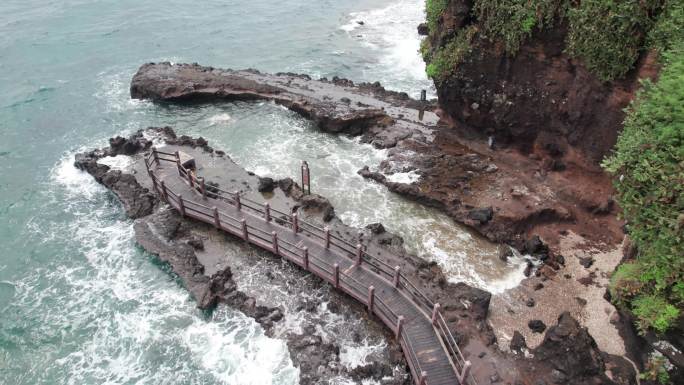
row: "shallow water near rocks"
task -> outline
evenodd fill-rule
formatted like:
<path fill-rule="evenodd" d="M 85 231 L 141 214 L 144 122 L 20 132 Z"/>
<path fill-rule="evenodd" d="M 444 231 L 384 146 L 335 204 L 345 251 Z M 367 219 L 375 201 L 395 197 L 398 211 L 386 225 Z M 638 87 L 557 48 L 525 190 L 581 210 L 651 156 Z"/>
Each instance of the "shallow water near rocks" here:
<path fill-rule="evenodd" d="M 376 166 L 385 153 L 351 139 L 323 134 L 297 115 L 265 102 L 184 107 L 155 105 L 128 98 L 128 81 L 141 63 L 152 61 L 198 62 L 212 66 L 309 73 L 313 76 L 343 76 L 359 81 L 381 81 L 386 87 L 417 96 L 422 88 L 431 89 L 417 51 L 419 40 L 414 27 L 422 18 L 422 0 L 285 1 L 278 4 L 266 0 L 202 1 L 71 0 L 56 2 L 5 0 L 0 5 L 0 92 L 0 162 L 0 379 L 9 384 L 296 384 L 298 376 L 282 340 L 266 337 L 257 323 L 223 306 L 210 314 L 201 313 L 168 269 L 134 245 L 132 225 L 113 195 L 71 166 L 75 151 L 106 145 L 106 138 L 152 125 L 172 125 L 181 133 L 204 136 L 217 148 L 223 148 L 240 164 L 258 173 L 280 177 L 297 175 L 300 160 L 311 162 L 314 191 L 331 198 L 341 219 L 358 226 L 379 221 L 405 237 L 409 249 L 440 262 L 453 278 L 491 289 L 515 285 L 520 276 L 519 265 L 505 266 L 495 258 L 495 249 L 440 214 L 406 201 L 355 175 L 363 165 Z M 361 347 L 344 358 L 352 362 L 365 354 Z M 112 166 L 125 167 L 125 159 L 112 159 Z"/>

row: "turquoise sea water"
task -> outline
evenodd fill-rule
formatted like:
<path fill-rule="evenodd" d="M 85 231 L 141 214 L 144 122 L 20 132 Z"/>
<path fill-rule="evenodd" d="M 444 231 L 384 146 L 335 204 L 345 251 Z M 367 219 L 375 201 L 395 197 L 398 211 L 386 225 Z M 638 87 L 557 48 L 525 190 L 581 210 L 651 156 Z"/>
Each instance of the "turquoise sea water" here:
<path fill-rule="evenodd" d="M 422 0 L 250 1 L 195 1 L 69 0 L 64 1 L 6 0 L 0 3 L 0 279 L 0 384 L 296 384 L 298 375 L 281 340 L 268 338 L 255 322 L 223 306 L 211 315 L 202 313 L 170 273 L 134 245 L 132 226 L 114 196 L 72 166 L 74 152 L 107 144 L 105 139 L 152 125 L 171 125 L 181 133 L 203 136 L 251 170 L 276 176 L 294 176 L 300 159 L 314 160 L 314 188 L 332 199 L 341 218 L 359 226 L 376 221 L 393 222 L 391 228 L 405 236 L 412 249 L 440 262 L 453 276 L 484 287 L 504 287 L 516 283 L 520 266 L 498 266 L 492 249 L 442 215 L 402 200 L 354 174 L 362 165 L 377 165 L 384 153 L 350 139 L 321 134 L 307 122 L 282 108 L 266 103 L 194 106 L 160 106 L 128 99 L 128 83 L 140 64 L 151 61 L 197 62 L 211 66 L 308 73 L 314 76 L 341 76 L 360 81 L 381 81 L 386 87 L 415 94 L 430 86 L 417 52 L 419 41 L 414 28 L 423 17 Z"/>

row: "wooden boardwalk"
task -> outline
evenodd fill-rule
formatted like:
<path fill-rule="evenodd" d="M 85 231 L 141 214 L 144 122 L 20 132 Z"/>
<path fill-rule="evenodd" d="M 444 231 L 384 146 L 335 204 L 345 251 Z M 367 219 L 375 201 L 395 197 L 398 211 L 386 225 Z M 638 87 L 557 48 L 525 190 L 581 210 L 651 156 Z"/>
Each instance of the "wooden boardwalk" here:
<path fill-rule="evenodd" d="M 291 215 L 272 209 L 267 205 L 204 184 L 204 180 L 182 165 L 183 155 L 153 150 L 144 159 L 155 190 L 163 199 L 183 216 L 205 222 L 276 254 L 329 282 L 335 287 L 361 302 L 391 330 L 400 343 L 416 385 L 475 384 L 470 372 L 470 362 L 465 360 L 443 318 L 438 304 L 434 304 L 403 275 L 398 267 L 393 267 L 365 253 L 361 245 L 354 245 L 331 234 L 329 230 L 299 220 L 296 214 Z"/>

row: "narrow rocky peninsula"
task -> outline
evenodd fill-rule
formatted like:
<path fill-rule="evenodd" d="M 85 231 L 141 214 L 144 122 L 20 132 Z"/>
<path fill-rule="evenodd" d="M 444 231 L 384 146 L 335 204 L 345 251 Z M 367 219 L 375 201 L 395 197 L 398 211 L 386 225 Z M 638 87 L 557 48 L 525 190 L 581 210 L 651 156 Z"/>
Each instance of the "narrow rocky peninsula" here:
<path fill-rule="evenodd" d="M 337 236 L 364 244 L 370 254 L 381 248 L 390 248 L 397 259 L 386 262 L 400 265 L 411 281 L 434 301 L 441 303 L 451 332 L 455 334 L 465 356 L 473 362 L 473 374 L 479 383 L 497 382 L 524 383 L 532 378 L 552 383 L 560 378 L 577 383 L 613 383 L 605 374 L 606 366 L 625 368 L 619 358 L 601 353 L 590 335 L 568 314 L 561 315 L 557 326 L 550 327 L 539 348 L 527 350 L 522 341 L 518 349 L 533 358 L 501 352 L 496 337 L 486 322 L 490 298 L 488 293 L 465 285 L 448 283 L 439 267 L 406 253 L 401 238 L 386 232 L 380 224 L 363 229 L 350 228 L 334 216 L 334 209 L 324 197 L 303 194 L 298 185 L 289 179 L 275 181 L 257 176 L 241 168 L 221 151 L 213 149 L 203 138 L 177 137 L 169 127 L 141 130 L 129 138 L 111 138 L 109 148 L 78 154 L 75 166 L 86 171 L 117 195 L 129 217 L 135 219 L 136 239 L 143 248 L 171 267 L 201 307 L 209 309 L 219 304 L 225 304 L 255 319 L 272 336 L 286 339 L 294 363 L 300 370 L 302 384 L 321 383 L 337 377 L 351 378 L 357 381 L 371 378 L 386 384 L 407 384 L 412 381 L 398 346 L 389 332 L 350 298 L 336 292 L 322 280 L 309 277 L 304 271 L 290 267 L 282 274 L 282 265 L 252 272 L 267 277 L 283 277 L 283 282 L 272 283 L 300 298 L 295 311 L 310 314 L 295 321 L 301 323 L 296 333 L 284 321 L 295 313 L 284 304 L 272 302 L 262 286 L 253 292 L 240 289 L 240 278 L 231 266 L 241 264 L 238 259 L 227 257 L 226 250 L 237 246 L 242 253 L 255 255 L 255 259 L 275 259 L 270 253 L 259 251 L 232 236 L 220 233 L 210 226 L 183 218 L 161 201 L 153 191 L 142 157 L 155 140 L 161 148 L 180 149 L 191 156 L 200 164 L 208 185 L 238 191 L 254 200 L 265 200 L 287 212 L 295 212 L 308 221 L 328 225 Z M 330 327 L 329 312 L 343 314 L 353 328 L 352 339 L 376 338 L 388 345 L 365 365 L 351 367 L 341 363 L 340 352 L 345 342 L 342 329 L 331 338 L 319 332 Z M 105 157 L 130 156 L 134 164 L 125 170 L 114 170 L 101 162 Z M 303 294 L 313 291 L 322 294 L 310 298 Z M 318 311 L 323 303 L 326 311 Z M 305 284 L 292 283 L 303 280 Z"/>

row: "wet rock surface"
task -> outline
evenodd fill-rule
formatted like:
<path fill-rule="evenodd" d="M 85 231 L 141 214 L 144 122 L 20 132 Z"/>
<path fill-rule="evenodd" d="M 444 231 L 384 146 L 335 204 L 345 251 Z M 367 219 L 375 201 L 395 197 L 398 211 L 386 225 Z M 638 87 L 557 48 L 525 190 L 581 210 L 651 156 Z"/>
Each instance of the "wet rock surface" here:
<path fill-rule="evenodd" d="M 599 170 L 589 168 L 579 159 L 565 159 L 562 167 L 551 167 L 547 164 L 550 157 L 563 151 L 551 146 L 548 155 L 530 157 L 513 149 L 501 149 L 496 143 L 489 145 L 481 140 L 462 135 L 448 119 L 440 121 L 431 104 L 410 99 L 406 94 L 386 90 L 378 83 L 356 83 L 340 78 L 313 80 L 310 76 L 287 73 L 267 74 L 252 70 L 240 71 L 220 69 L 191 64 L 149 63 L 139 69 L 131 82 L 131 96 L 136 98 L 170 102 L 252 100 L 270 100 L 313 120 L 322 131 L 361 136 L 362 141 L 388 150 L 388 158 L 379 165 L 370 165 L 358 172 L 362 176 L 384 185 L 390 190 L 423 204 L 441 209 L 457 221 L 473 228 L 494 242 L 504 242 L 522 250 L 525 240 L 535 235 L 541 236 L 549 243 L 556 244 L 559 230 L 579 229 L 596 240 L 617 243 L 622 235 L 615 216 L 605 214 L 614 211 L 613 205 L 606 205 L 613 191 L 610 182 Z M 389 176 L 413 171 L 420 178 L 410 183 L 395 182 Z"/>

